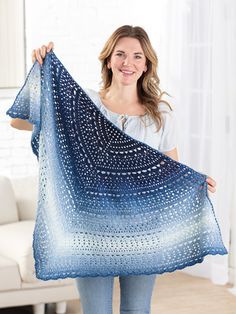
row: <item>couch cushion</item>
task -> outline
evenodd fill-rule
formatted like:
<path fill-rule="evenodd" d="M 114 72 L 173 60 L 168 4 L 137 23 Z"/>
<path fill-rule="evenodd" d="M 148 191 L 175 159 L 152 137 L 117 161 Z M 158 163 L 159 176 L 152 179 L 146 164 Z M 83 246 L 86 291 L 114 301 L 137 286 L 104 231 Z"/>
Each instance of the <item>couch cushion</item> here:
<path fill-rule="evenodd" d="M 28 282 L 34 282 L 38 280 L 35 275 L 34 262 L 32 246 L 33 234 L 34 227 L 35 221 L 21 221 L 14 223 L 2 225 L 0 227 L 0 255 L 7 257 L 17 262 L 22 280 Z"/>
<path fill-rule="evenodd" d="M 12 178 L 11 181 L 16 199 L 16 200 L 18 211 L 19 220 L 34 220 L 35 218 L 37 204 L 38 192 L 38 177 L 36 176 L 26 176 L 22 177 Z"/>
<path fill-rule="evenodd" d="M 0 201 L 1 199 L 0 206 L 0 225 L 4 224 L 18 221 L 18 215 L 17 206 L 16 204 L 14 192 L 10 181 L 7 177 L 1 176 L 0 177 Z"/>
<path fill-rule="evenodd" d="M 16 290 L 21 288 L 21 280 L 18 268 L 18 264 L 14 261 L 10 259 L 0 255 L 0 279 L 1 277 L 0 284 L 0 291 L 12 290 L 12 289 Z"/>
<path fill-rule="evenodd" d="M 48 280 L 47 281 L 39 280 L 36 282 L 28 283 L 30 282 L 22 282 L 22 288 L 26 289 L 37 288 L 43 287 L 46 286 L 65 286 L 76 285 L 75 280 L 75 279 L 70 278 L 65 278 L 67 279 Z"/>

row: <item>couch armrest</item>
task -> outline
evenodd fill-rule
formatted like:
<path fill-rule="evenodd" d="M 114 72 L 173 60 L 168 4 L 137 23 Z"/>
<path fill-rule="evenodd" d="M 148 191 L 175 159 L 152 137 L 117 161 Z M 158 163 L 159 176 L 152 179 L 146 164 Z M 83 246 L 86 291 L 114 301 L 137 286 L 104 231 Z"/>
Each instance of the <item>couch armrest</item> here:
<path fill-rule="evenodd" d="M 7 177 L 1 176 L 0 177 L 0 201 L 1 199 L 0 206 L 0 225 L 4 224 L 11 223 L 18 221 L 18 211 L 16 202 L 13 188 L 11 182 Z"/>
<path fill-rule="evenodd" d="M 22 177 L 14 178 L 12 180 L 12 184 L 16 199 L 16 204 L 17 204 L 19 220 L 34 220 L 35 218 L 37 205 L 38 195 L 38 177 L 36 176 L 24 176 L 26 177 Z"/>

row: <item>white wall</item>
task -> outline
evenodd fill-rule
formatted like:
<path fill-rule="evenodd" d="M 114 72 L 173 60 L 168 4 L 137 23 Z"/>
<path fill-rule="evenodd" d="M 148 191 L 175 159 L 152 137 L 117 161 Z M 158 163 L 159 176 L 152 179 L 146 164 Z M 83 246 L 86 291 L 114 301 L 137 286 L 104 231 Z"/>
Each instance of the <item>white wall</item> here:
<path fill-rule="evenodd" d="M 83 87 L 88 86 L 96 89 L 100 80 L 100 64 L 98 60 L 98 56 L 105 42 L 114 30 L 118 27 L 124 24 L 138 25 L 144 27 L 149 34 L 155 48 L 158 52 L 161 42 L 161 27 L 163 27 L 163 15 L 165 15 L 165 1 L 159 1 L 149 0 L 145 2 L 146 9 L 144 9 L 144 3 L 140 0 L 121 1 L 111 0 L 98 1 L 66 0 L 57 1 L 53 0 L 45 1 L 47 0 L 40 1 L 40 4 L 35 11 L 36 1 L 26 0 L 26 29 L 28 64 L 30 64 L 30 54 L 32 49 L 47 43 L 51 40 L 55 42 L 55 52 L 74 77 Z"/>

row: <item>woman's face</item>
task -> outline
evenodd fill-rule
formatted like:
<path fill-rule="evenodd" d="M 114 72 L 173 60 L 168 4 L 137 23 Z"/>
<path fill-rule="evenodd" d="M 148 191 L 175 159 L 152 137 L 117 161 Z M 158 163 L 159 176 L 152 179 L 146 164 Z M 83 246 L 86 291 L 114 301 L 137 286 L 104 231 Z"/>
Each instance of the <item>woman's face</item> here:
<path fill-rule="evenodd" d="M 119 84 L 126 85 L 136 85 L 138 80 L 142 76 L 143 72 L 147 70 L 146 62 L 146 58 L 144 52 L 138 39 L 127 37 L 119 39 L 115 47 L 110 60 L 108 63 L 108 67 L 112 70 L 113 75 L 112 80 Z"/>

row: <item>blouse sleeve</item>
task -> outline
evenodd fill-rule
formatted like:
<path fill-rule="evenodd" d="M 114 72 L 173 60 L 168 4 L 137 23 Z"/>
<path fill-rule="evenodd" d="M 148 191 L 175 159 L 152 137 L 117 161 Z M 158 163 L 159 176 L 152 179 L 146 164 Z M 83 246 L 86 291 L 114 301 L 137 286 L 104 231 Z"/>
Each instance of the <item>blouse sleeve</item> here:
<path fill-rule="evenodd" d="M 170 109 L 167 105 L 163 103 L 161 107 L 162 117 L 163 120 L 162 133 L 159 148 L 160 151 L 164 153 L 173 149 L 177 146 L 177 135 L 176 118 L 174 112 L 170 110 Z"/>

